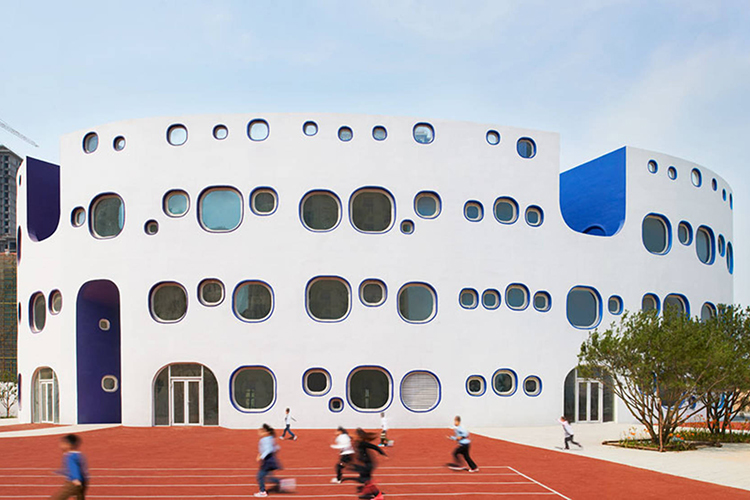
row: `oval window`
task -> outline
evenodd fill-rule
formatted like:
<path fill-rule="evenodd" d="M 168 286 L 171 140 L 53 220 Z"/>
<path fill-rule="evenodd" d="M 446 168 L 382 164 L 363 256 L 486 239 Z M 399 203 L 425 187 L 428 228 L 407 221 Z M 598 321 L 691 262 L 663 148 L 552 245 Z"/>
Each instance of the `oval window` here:
<path fill-rule="evenodd" d="M 86 134 L 83 141 L 83 149 L 85 153 L 93 153 L 98 147 L 98 136 L 95 132 L 91 132 Z"/>
<path fill-rule="evenodd" d="M 86 210 L 82 207 L 77 207 L 72 211 L 71 216 L 71 224 L 75 227 L 81 227 L 85 223 L 86 217 Z"/>
<path fill-rule="evenodd" d="M 123 200 L 117 194 L 101 195 L 94 199 L 89 210 L 90 216 L 90 231 L 97 239 L 106 239 L 113 238 L 119 235 L 123 229 L 125 220 L 125 209 Z"/>
<path fill-rule="evenodd" d="M 179 190 L 172 190 L 165 194 L 163 204 L 163 209 L 166 215 L 173 217 L 180 217 L 185 215 L 189 209 L 189 196 L 185 191 Z"/>
<path fill-rule="evenodd" d="M 543 221 L 543 212 L 541 208 L 537 206 L 531 206 L 526 209 L 525 215 L 525 219 L 527 224 L 533 227 L 537 227 L 541 225 Z"/>
<path fill-rule="evenodd" d="M 123 151 L 126 145 L 126 139 L 122 136 L 117 136 L 113 141 L 113 149 L 116 151 Z"/>
<path fill-rule="evenodd" d="M 528 306 L 529 298 L 529 292 L 526 286 L 519 284 L 512 284 L 507 287 L 505 294 L 505 303 L 510 309 L 517 310 L 523 310 Z"/>
<path fill-rule="evenodd" d="M 394 204 L 391 195 L 383 189 L 365 188 L 357 191 L 352 195 L 350 203 L 350 210 L 351 222 L 354 227 L 360 231 L 370 233 L 382 233 L 387 231 L 392 227 L 394 218 Z"/>
<path fill-rule="evenodd" d="M 658 165 L 656 161 L 652 160 L 650 160 L 647 165 L 648 169 L 649 172 L 653 174 L 657 173 L 658 169 Z"/>
<path fill-rule="evenodd" d="M 248 127 L 248 136 L 251 140 L 256 141 L 262 141 L 268 138 L 270 130 L 268 123 L 264 120 L 260 119 L 256 119 L 249 122 Z"/>
<path fill-rule="evenodd" d="M 328 231 L 333 229 L 340 223 L 340 202 L 338 198 L 334 193 L 327 191 L 315 191 L 307 194 L 303 199 L 300 206 L 301 218 L 304 226 L 313 231 Z"/>
<path fill-rule="evenodd" d="M 233 374 L 231 382 L 232 401 L 238 409 L 252 412 L 257 411 L 263 411 L 271 407 L 275 401 L 276 391 L 275 378 L 269 370 L 261 367 L 244 367 L 239 369 Z"/>
<path fill-rule="evenodd" d="M 344 407 L 342 399 L 338 397 L 334 397 L 329 400 L 329 409 L 331 412 L 338 413 L 342 411 Z"/>
<path fill-rule="evenodd" d="M 368 306 L 378 306 L 384 303 L 386 298 L 386 288 L 384 283 L 379 280 L 365 280 L 360 287 L 360 298 L 363 303 Z"/>
<path fill-rule="evenodd" d="M 351 293 L 350 288 L 347 282 L 341 278 L 337 277 L 319 277 L 310 281 L 307 286 L 307 308 L 308 312 L 313 319 L 326 322 L 343 320 L 348 314 L 351 306 Z"/>
<path fill-rule="evenodd" d="M 32 331 L 36 333 L 41 332 L 44 328 L 46 324 L 46 316 L 47 306 L 45 297 L 43 293 L 37 292 L 31 296 L 29 307 L 30 314 L 29 315 L 29 325 Z"/>
<path fill-rule="evenodd" d="M 675 180 L 677 177 L 677 171 L 675 167 L 671 166 L 670 166 L 667 171 L 668 176 L 671 180 Z"/>
<path fill-rule="evenodd" d="M 415 141 L 420 144 L 429 144 L 433 142 L 435 136 L 433 127 L 429 124 L 425 123 L 419 123 L 414 126 L 413 131 L 413 136 Z"/>
<path fill-rule="evenodd" d="M 681 221 L 678 226 L 678 239 L 680 243 L 687 246 L 691 244 L 693 235 L 692 227 L 687 221 Z"/>
<path fill-rule="evenodd" d="M 725 240 L 723 236 L 724 235 L 719 235 L 717 242 L 718 251 L 719 255 L 723 257 L 725 254 Z"/>
<path fill-rule="evenodd" d="M 715 245 L 713 233 L 711 229 L 705 226 L 700 226 L 696 232 L 696 252 L 699 259 L 702 263 L 709 265 L 713 263 L 715 257 L 714 254 L 714 249 Z"/>
<path fill-rule="evenodd" d="M 272 188 L 258 188 L 251 193 L 251 207 L 253 212 L 257 215 L 270 215 L 275 212 L 277 204 L 277 194 Z"/>
<path fill-rule="evenodd" d="M 618 296 L 612 296 L 608 299 L 608 309 L 610 313 L 614 315 L 620 315 L 623 311 L 623 304 L 622 299 Z"/>
<path fill-rule="evenodd" d="M 157 234 L 159 229 L 159 225 L 157 221 L 153 220 L 150 220 L 146 222 L 144 226 L 144 230 L 147 235 L 153 235 Z"/>
<path fill-rule="evenodd" d="M 150 295 L 150 311 L 152 316 L 156 321 L 164 323 L 174 323 L 179 321 L 184 318 L 187 312 L 187 292 L 183 286 L 175 282 L 165 282 L 155 285 L 152 289 Z"/>
<path fill-rule="evenodd" d="M 659 312 L 660 308 L 660 302 L 657 296 L 653 294 L 649 293 L 643 296 L 642 300 L 641 311 L 655 311 Z"/>
<path fill-rule="evenodd" d="M 532 139 L 528 138 L 520 138 L 517 143 L 517 151 L 519 155 L 523 158 L 529 159 L 534 157 L 536 153 L 536 144 Z"/>
<path fill-rule="evenodd" d="M 702 184 L 702 177 L 701 172 L 697 169 L 693 169 L 691 172 L 691 180 L 694 186 L 699 188 Z"/>
<path fill-rule="evenodd" d="M 572 325 L 577 328 L 586 329 L 595 327 L 600 322 L 600 301 L 598 293 L 592 288 L 586 287 L 575 287 L 568 293 L 566 307 L 567 318 Z"/>
<path fill-rule="evenodd" d="M 512 370 L 506 369 L 500 369 L 493 376 L 493 389 L 499 396 L 511 396 L 516 392 L 517 386 L 517 376 Z"/>
<path fill-rule="evenodd" d="M 400 316 L 407 322 L 416 323 L 424 323 L 429 321 L 435 316 L 437 307 L 437 296 L 433 288 L 426 284 L 420 283 L 410 283 L 405 285 L 399 290 L 398 297 L 398 308 Z"/>
<path fill-rule="evenodd" d="M 227 138 L 228 136 L 228 129 L 225 125 L 219 124 L 221 125 L 216 125 L 213 129 L 213 137 L 217 140 L 223 140 Z"/>
<path fill-rule="evenodd" d="M 216 306 L 223 302 L 225 294 L 224 284 L 220 280 L 214 279 L 206 279 L 199 284 L 198 293 L 199 300 L 203 305 L 210 306 Z"/>
<path fill-rule="evenodd" d="M 551 307 L 551 296 L 546 292 L 543 291 L 535 293 L 533 300 L 534 307 L 537 311 L 544 312 L 549 311 Z"/>
<path fill-rule="evenodd" d="M 186 143 L 188 136 L 187 130 L 185 126 L 180 124 L 176 124 L 171 126 L 167 130 L 167 140 L 170 145 L 176 146 L 180 146 Z"/>
<path fill-rule="evenodd" d="M 495 145 L 499 144 L 500 140 L 500 135 L 497 131 L 493 130 L 489 130 L 486 134 L 486 139 L 489 144 L 494 146 Z"/>
<path fill-rule="evenodd" d="M 51 292 L 49 299 L 49 310 L 51 314 L 55 315 L 60 313 L 62 308 L 63 301 L 62 300 L 62 295 L 59 290 L 55 290 Z"/>
<path fill-rule="evenodd" d="M 476 201 L 467 201 L 464 207 L 464 214 L 467 220 L 474 222 L 482 221 L 483 215 L 483 208 L 482 204 Z"/>
<path fill-rule="evenodd" d="M 347 386 L 349 401 L 354 408 L 361 411 L 378 411 L 387 407 L 390 403 L 392 388 L 392 382 L 389 374 L 383 369 L 376 367 L 368 367 L 354 370 L 349 376 Z"/>
<path fill-rule="evenodd" d="M 273 295 L 269 286 L 263 282 L 255 281 L 247 281 L 239 284 L 234 291 L 233 305 L 235 314 L 242 320 L 252 322 L 263 321 L 271 315 L 273 308 Z"/>
<path fill-rule="evenodd" d="M 303 386 L 306 393 L 312 396 L 322 396 L 328 393 L 331 387 L 329 374 L 326 370 L 320 369 L 311 369 L 306 371 L 303 377 Z"/>
<path fill-rule="evenodd" d="M 405 220 L 401 222 L 400 227 L 402 233 L 407 234 L 412 234 L 414 231 L 414 223 L 410 220 Z"/>
<path fill-rule="evenodd" d="M 726 261 L 727 269 L 730 274 L 733 274 L 734 263 L 733 248 L 731 242 L 728 242 L 726 248 Z"/>
<path fill-rule="evenodd" d="M 668 253 L 671 244 L 671 230 L 668 222 L 664 216 L 652 214 L 645 217 L 642 224 L 642 240 L 645 247 L 650 253 L 661 255 Z"/>
<path fill-rule="evenodd" d="M 701 321 L 707 321 L 713 319 L 716 315 L 716 307 L 711 303 L 707 302 L 702 305 L 701 311 Z"/>
<path fill-rule="evenodd" d="M 346 126 L 343 126 L 339 128 L 338 132 L 338 136 L 340 140 L 344 142 L 348 142 L 352 140 L 353 138 L 353 131 L 351 128 Z"/>
<path fill-rule="evenodd" d="M 106 392 L 116 392 L 119 386 L 118 379 L 112 375 L 108 375 L 103 377 L 101 381 L 101 385 L 102 389 Z"/>
<path fill-rule="evenodd" d="M 387 137 L 387 132 L 384 126 L 377 126 L 373 128 L 372 134 L 374 139 L 378 141 L 382 141 L 386 139 Z"/>
<path fill-rule="evenodd" d="M 494 206 L 494 211 L 496 219 L 503 224 L 511 224 L 517 221 L 518 215 L 518 205 L 514 199 L 507 197 L 501 197 L 496 200 Z"/>
<path fill-rule="evenodd" d="M 318 127 L 316 123 L 312 121 L 308 121 L 303 124 L 303 133 L 307 136 L 312 136 L 316 135 L 318 131 Z"/>
<path fill-rule="evenodd" d="M 676 294 L 670 294 L 665 297 L 664 302 L 664 311 L 671 309 L 676 311 L 682 314 L 689 314 L 689 309 L 688 304 L 686 298 L 680 295 Z"/>
<path fill-rule="evenodd" d="M 500 305 L 501 300 L 500 295 L 498 291 L 492 289 L 488 289 L 483 292 L 482 297 L 482 303 L 485 308 L 490 310 L 497 309 Z"/>
<path fill-rule="evenodd" d="M 541 392 L 542 385 L 540 377 L 534 376 L 528 376 L 523 383 L 523 388 L 526 395 L 531 396 L 538 396 Z"/>
<path fill-rule="evenodd" d="M 473 309 L 477 307 L 478 303 L 478 295 L 475 289 L 466 288 L 461 291 L 459 295 L 459 301 L 462 308 L 469 309 Z"/>
<path fill-rule="evenodd" d="M 468 393 L 472 396 L 480 396 L 484 394 L 486 389 L 485 378 L 479 375 L 475 375 L 468 378 L 466 384 L 466 389 Z"/>
<path fill-rule="evenodd" d="M 228 232 L 232 231 L 238 227 L 242 221 L 243 215 L 243 206 L 241 194 L 233 188 L 227 187 L 215 187 L 204 190 L 199 199 L 199 220 L 203 228 L 210 232 Z"/>
<path fill-rule="evenodd" d="M 422 218 L 430 219 L 435 218 L 440 214 L 441 208 L 441 201 L 439 196 L 433 192 L 420 192 L 415 198 L 415 212 Z"/>

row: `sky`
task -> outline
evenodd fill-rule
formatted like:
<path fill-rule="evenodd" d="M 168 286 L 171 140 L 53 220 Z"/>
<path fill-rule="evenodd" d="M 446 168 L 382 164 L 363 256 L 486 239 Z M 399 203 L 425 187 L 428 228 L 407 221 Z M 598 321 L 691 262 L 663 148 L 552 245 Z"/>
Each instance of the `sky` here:
<path fill-rule="evenodd" d="M 749 1 L 573 0 L 569 1 L 443 0 L 194 1 L 132 0 L 125 2 L 0 0 L 0 118 L 41 146 L 35 149 L 0 128 L 0 141 L 20 154 L 58 162 L 60 135 L 120 119 L 207 113 L 323 112 L 380 114 L 483 122 L 558 132 L 561 136 L 561 171 L 626 145 L 662 152 L 693 161 L 719 173 L 734 190 L 735 302 L 750 305 L 750 269 L 745 258 L 750 240 L 750 182 L 746 149 L 750 139 L 750 7 Z"/>

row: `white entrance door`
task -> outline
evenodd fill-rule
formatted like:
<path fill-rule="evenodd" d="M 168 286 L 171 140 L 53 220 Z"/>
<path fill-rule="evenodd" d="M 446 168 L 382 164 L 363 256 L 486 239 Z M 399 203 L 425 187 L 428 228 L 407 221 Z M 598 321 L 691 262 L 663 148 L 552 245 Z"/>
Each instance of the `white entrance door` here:
<path fill-rule="evenodd" d="M 54 380 L 41 380 L 39 383 L 39 396 L 38 394 L 40 405 L 40 422 L 45 423 L 54 423 L 55 419 L 54 411 L 55 407 L 54 402 Z"/>
<path fill-rule="evenodd" d="M 171 399 L 171 409 L 172 425 L 202 425 L 203 406 L 202 395 L 202 378 L 172 378 L 170 391 Z"/>
<path fill-rule="evenodd" d="M 603 401 L 602 394 L 602 384 L 598 381 L 586 380 L 578 379 L 576 390 L 577 412 L 577 422 L 601 422 L 603 413 L 602 408 Z"/>

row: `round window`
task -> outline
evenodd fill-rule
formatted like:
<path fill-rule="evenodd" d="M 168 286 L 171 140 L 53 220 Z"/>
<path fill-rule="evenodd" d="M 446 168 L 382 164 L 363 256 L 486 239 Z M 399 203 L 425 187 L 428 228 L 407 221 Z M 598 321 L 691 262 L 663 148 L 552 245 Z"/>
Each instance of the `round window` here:
<path fill-rule="evenodd" d="M 268 138 L 270 131 L 268 123 L 264 120 L 260 119 L 252 120 L 248 125 L 248 136 L 251 140 L 256 141 L 262 141 Z"/>
<path fill-rule="evenodd" d="M 306 372 L 304 376 L 304 386 L 305 390 L 309 395 L 320 396 L 324 395 L 329 391 L 331 386 L 330 381 L 330 377 L 327 371 L 320 369 L 311 369 Z"/>
<path fill-rule="evenodd" d="M 205 279 L 199 285 L 198 294 L 200 302 L 204 305 L 209 306 L 216 306 L 223 302 L 225 295 L 225 291 L 223 283 L 219 280 L 215 279 Z"/>
<path fill-rule="evenodd" d="M 113 147 L 115 151 L 121 151 L 125 148 L 126 144 L 126 140 L 123 136 L 119 136 L 114 139 L 113 143 Z"/>
<path fill-rule="evenodd" d="M 377 126 L 373 128 L 372 134 L 374 139 L 378 141 L 382 141 L 386 139 L 387 137 L 387 132 L 384 126 Z"/>
<path fill-rule="evenodd" d="M 338 132 L 338 136 L 341 141 L 346 142 L 351 141 L 353 137 L 353 132 L 351 128 L 346 126 L 343 126 L 339 128 Z"/>
<path fill-rule="evenodd" d="M 416 142 L 420 144 L 429 144 L 433 142 L 435 136 L 433 127 L 429 124 L 425 123 L 419 123 L 414 126 L 413 131 L 413 136 Z"/>
<path fill-rule="evenodd" d="M 225 125 L 219 124 L 220 125 L 216 125 L 213 129 L 213 137 L 218 140 L 223 140 L 227 138 L 228 136 L 228 129 Z"/>
<path fill-rule="evenodd" d="M 95 132 L 91 132 L 86 134 L 83 140 L 83 149 L 85 153 L 93 153 L 98 147 L 98 136 Z"/>
<path fill-rule="evenodd" d="M 188 133 L 186 127 L 180 124 L 176 124 L 171 126 L 167 130 L 167 140 L 170 145 L 176 146 L 180 146 L 186 143 L 188 137 Z"/>
<path fill-rule="evenodd" d="M 103 377 L 101 381 L 101 385 L 102 389 L 106 392 L 116 392 L 119 386 L 118 379 L 112 375 L 108 375 Z"/>
<path fill-rule="evenodd" d="M 500 135 L 497 131 L 493 130 L 489 130 L 486 134 L 486 139 L 489 144 L 494 146 L 495 145 L 499 144 L 500 140 Z"/>
<path fill-rule="evenodd" d="M 159 225 L 157 221 L 153 220 L 150 220 L 145 223 L 144 230 L 147 235 L 154 235 L 158 233 L 159 229 Z"/>
<path fill-rule="evenodd" d="M 50 293 L 49 299 L 49 310 L 51 314 L 55 315 L 60 313 L 62 308 L 62 295 L 59 290 L 55 290 Z"/>
<path fill-rule="evenodd" d="M 303 124 L 303 133 L 307 136 L 312 136 L 316 135 L 318 131 L 318 127 L 316 123 L 312 121 L 308 121 Z"/>

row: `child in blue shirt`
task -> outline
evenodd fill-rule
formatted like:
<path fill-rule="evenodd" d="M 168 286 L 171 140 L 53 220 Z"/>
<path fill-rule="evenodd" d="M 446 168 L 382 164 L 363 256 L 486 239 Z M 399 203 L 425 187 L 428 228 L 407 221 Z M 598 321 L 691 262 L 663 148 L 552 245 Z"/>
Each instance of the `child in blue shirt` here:
<path fill-rule="evenodd" d="M 64 476 L 66 480 L 63 486 L 57 493 L 52 496 L 52 500 L 66 500 L 73 496 L 78 500 L 85 500 L 85 493 L 87 488 L 88 478 L 88 470 L 85 457 L 78 449 L 81 443 L 80 438 L 74 434 L 70 434 L 63 437 L 60 442 L 60 447 L 63 452 L 62 469 L 58 472 Z"/>
<path fill-rule="evenodd" d="M 458 447 L 454 450 L 453 455 L 455 462 L 447 464 L 451 469 L 458 470 L 467 470 L 460 465 L 459 455 L 462 455 L 467 463 L 469 472 L 478 472 L 478 467 L 469 455 L 470 439 L 468 438 L 469 433 L 461 424 L 461 417 L 457 415 L 454 419 L 454 436 L 448 436 L 448 438 L 457 441 Z"/>

